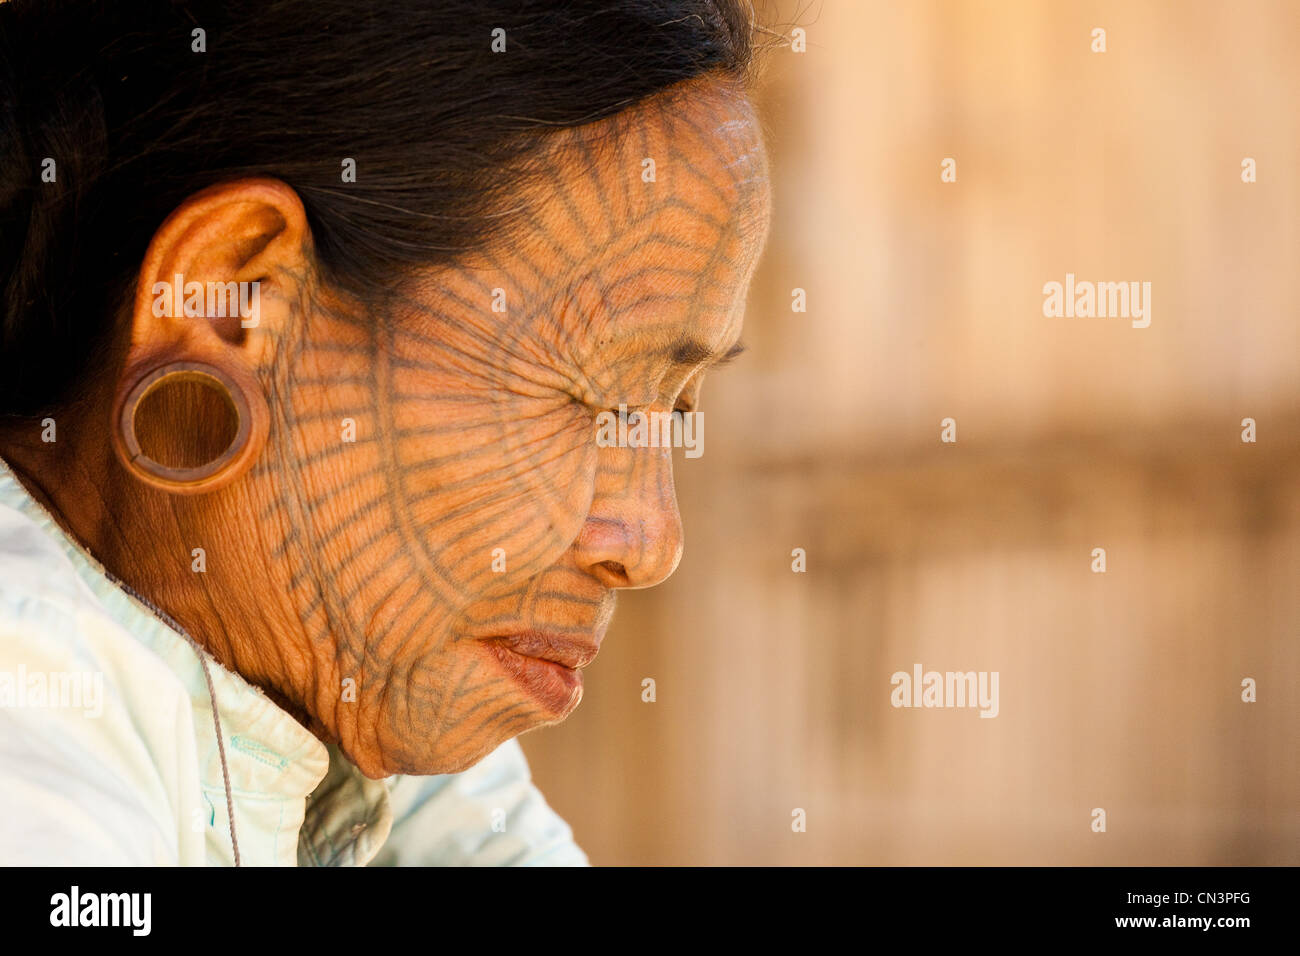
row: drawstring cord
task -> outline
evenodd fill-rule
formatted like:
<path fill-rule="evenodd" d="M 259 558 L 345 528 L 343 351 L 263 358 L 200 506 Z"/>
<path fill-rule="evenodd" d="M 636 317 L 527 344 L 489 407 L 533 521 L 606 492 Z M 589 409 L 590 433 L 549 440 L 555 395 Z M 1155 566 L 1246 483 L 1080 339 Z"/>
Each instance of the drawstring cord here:
<path fill-rule="evenodd" d="M 183 636 L 195 647 L 202 665 L 209 692 L 221 766 L 228 811 L 228 820 L 235 867 L 241 866 L 233 809 L 232 791 L 218 710 L 215 699 L 214 688 L 209 669 L 203 652 L 188 634 L 182 631 Z"/>
<path fill-rule="evenodd" d="M 120 587 L 148 608 L 168 626 L 182 636 L 196 652 L 203 671 L 209 694 L 227 804 L 229 829 L 235 867 L 241 866 L 234 816 L 232 790 L 214 686 L 204 650 L 187 631 L 168 615 L 125 583 L 118 580 L 105 569 L 108 576 Z"/>

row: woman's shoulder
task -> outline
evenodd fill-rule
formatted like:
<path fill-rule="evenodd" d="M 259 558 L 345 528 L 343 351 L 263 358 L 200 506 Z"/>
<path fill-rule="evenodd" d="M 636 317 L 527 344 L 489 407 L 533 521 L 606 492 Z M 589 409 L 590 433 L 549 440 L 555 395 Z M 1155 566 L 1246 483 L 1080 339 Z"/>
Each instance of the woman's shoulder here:
<path fill-rule="evenodd" d="M 70 609 L 86 604 L 93 596 L 84 586 L 67 554 L 36 518 L 21 510 L 0 496 L 0 608 L 10 613 L 22 613 L 34 603 L 43 606 Z"/>
<path fill-rule="evenodd" d="M 39 656 L 48 663 L 59 661 L 114 677 L 125 667 L 148 673 L 159 693 L 173 683 L 178 693 L 184 688 L 149 648 L 138 642 L 93 586 L 94 569 L 80 569 L 59 540 L 35 518 L 0 499 L 0 634 L 5 635 L 4 654 L 10 661 Z M 118 590 L 105 578 L 103 591 Z"/>

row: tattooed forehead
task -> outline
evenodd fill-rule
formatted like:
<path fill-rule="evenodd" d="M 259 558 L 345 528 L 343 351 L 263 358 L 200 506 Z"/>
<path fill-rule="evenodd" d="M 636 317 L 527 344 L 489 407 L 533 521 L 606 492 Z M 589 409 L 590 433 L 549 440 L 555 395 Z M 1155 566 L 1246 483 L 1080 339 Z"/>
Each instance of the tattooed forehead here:
<path fill-rule="evenodd" d="M 556 134 L 522 201 L 522 225 L 501 242 L 435 279 L 442 290 L 461 300 L 499 361 L 544 364 L 580 377 L 617 374 L 620 366 L 643 366 L 653 357 L 682 357 L 682 343 L 702 362 L 728 350 L 738 337 L 743 293 L 765 240 L 770 204 L 766 159 L 758 123 L 746 98 L 722 81 L 693 83 L 596 124 Z"/>
<path fill-rule="evenodd" d="M 621 234 L 643 233 L 668 245 L 740 238 L 750 245 L 760 244 L 767 225 L 768 174 L 759 125 L 748 99 L 725 81 L 696 81 L 601 122 L 556 136 L 552 155 L 558 174 L 540 189 L 540 226 L 562 231 L 570 218 L 586 232 L 588 250 L 596 251 Z M 704 227 L 712 228 L 713 236 L 701 236 Z"/>

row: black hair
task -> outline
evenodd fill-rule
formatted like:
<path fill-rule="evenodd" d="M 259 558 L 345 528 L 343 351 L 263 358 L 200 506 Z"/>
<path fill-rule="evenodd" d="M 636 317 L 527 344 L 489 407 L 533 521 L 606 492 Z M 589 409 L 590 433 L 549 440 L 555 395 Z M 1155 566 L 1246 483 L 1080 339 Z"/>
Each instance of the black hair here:
<path fill-rule="evenodd" d="M 0 0 L 0 413 L 27 416 L 73 401 L 106 352 L 118 307 L 125 301 L 153 232 L 187 196 L 213 183 L 250 175 L 274 176 L 296 189 L 305 207 L 323 279 L 361 295 L 390 287 L 414 266 L 441 263 L 481 246 L 503 224 L 526 159 L 554 129 L 575 127 L 612 115 L 680 82 L 714 72 L 744 77 L 752 61 L 752 21 L 745 0 L 436 0 L 368 3 L 362 0 Z M 356 161 L 356 182 L 340 179 L 345 157 Z M 505 53 L 492 52 L 497 29 L 504 30 Z M 54 182 L 42 181 L 47 157 L 54 160 Z"/>

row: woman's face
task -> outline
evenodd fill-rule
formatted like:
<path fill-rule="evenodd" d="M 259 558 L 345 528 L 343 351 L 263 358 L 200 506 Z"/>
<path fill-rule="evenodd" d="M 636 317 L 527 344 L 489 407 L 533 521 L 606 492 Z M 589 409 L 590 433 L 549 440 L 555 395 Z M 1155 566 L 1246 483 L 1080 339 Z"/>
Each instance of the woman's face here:
<path fill-rule="evenodd" d="M 458 772 L 518 733 L 565 718 L 582 698 L 581 668 L 595 656 L 612 615 L 616 589 L 654 586 L 672 573 L 683 550 L 669 448 L 598 446 L 596 416 L 604 410 L 697 410 L 705 371 L 739 342 L 746 286 L 766 235 L 769 195 L 760 131 L 747 100 L 715 79 L 669 106 L 656 101 L 582 130 L 555 134 L 559 147 L 531 190 L 525 227 L 468 265 L 424 274 L 394 300 L 340 308 L 315 303 L 295 335 L 278 342 L 269 367 L 276 424 L 257 480 L 265 490 L 266 515 L 280 526 L 279 559 L 291 564 L 291 598 L 306 627 L 315 689 L 300 703 L 332 732 L 350 758 L 369 774 Z"/>

